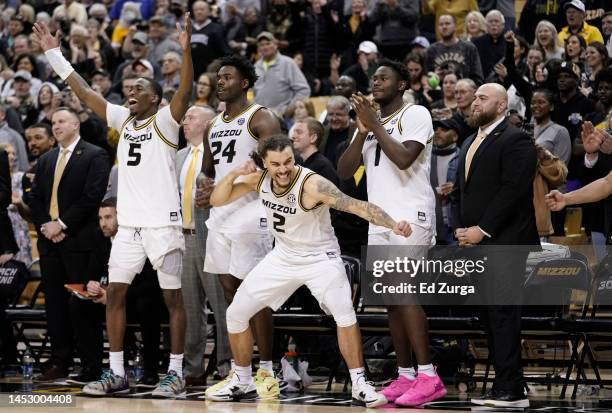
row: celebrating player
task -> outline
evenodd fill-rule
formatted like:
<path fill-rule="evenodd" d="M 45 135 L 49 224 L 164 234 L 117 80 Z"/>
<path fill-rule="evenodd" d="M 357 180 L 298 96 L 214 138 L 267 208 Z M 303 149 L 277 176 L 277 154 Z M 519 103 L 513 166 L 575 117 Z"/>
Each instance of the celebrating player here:
<path fill-rule="evenodd" d="M 370 408 L 388 403 L 383 395 L 375 392 L 373 386 L 366 381 L 363 365 L 362 341 L 351 299 L 351 290 L 340 255 L 340 249 L 330 221 L 329 207 L 352 213 L 383 227 L 402 237 L 410 236 L 411 226 L 405 221 L 396 222 L 384 211 L 374 204 L 354 199 L 342 193 L 328 180 L 305 168 L 296 165 L 291 139 L 278 134 L 263 142 L 260 151 L 266 169 L 257 171 L 253 161 L 249 161 L 229 172 L 216 186 L 211 196 L 211 204 L 216 207 L 230 204 L 246 196 L 259 195 L 258 203 L 263 204 L 275 241 L 275 247 L 247 276 L 239 288 L 227 312 L 227 323 L 231 346 L 235 361 L 234 374 L 226 385 L 206 395 L 211 400 L 226 401 L 257 396 L 251 375 L 251 362 L 253 342 L 249 319 L 265 307 L 276 309 L 302 285 L 306 285 L 325 311 L 331 314 L 336 322 L 339 347 L 351 374 L 353 400 Z"/>
<path fill-rule="evenodd" d="M 205 140 L 208 147 L 203 159 L 203 170 L 208 177 L 213 178 L 218 182 L 237 166 L 242 165 L 257 148 L 258 141 L 281 132 L 279 122 L 271 112 L 262 106 L 249 103 L 246 95 L 257 79 L 253 65 L 243 57 L 232 56 L 221 59 L 221 65 L 218 71 L 217 95 L 227 108 L 209 124 L 205 132 Z M 228 303 L 231 303 L 238 287 L 249 272 L 271 249 L 272 240 L 267 226 L 264 209 L 253 194 L 223 207 L 213 207 L 206 223 L 209 230 L 207 239 L 204 271 L 213 274 L 218 274 Z M 260 368 L 255 379 L 261 397 L 279 396 L 280 386 L 274 376 L 272 360 L 272 350 L 273 328 L 271 311 L 266 308 L 253 317 L 252 321 L 260 357 Z M 228 379 L 208 389 L 207 393 L 213 392 L 227 383 Z"/>
<path fill-rule="evenodd" d="M 396 245 L 413 246 L 405 251 L 415 259 L 420 259 L 424 250 L 435 243 L 435 196 L 430 184 L 430 168 L 433 137 L 434 133 L 430 113 L 422 106 L 403 103 L 403 95 L 410 83 L 410 76 L 405 66 L 398 62 L 383 60 L 372 78 L 374 101 L 380 105 L 380 114 L 376 113 L 369 101 L 361 94 L 353 95 L 352 103 L 358 117 L 358 129 L 351 143 L 338 162 L 338 175 L 343 179 L 349 179 L 359 167 L 362 155 L 368 178 L 367 188 L 369 200 L 380 205 L 395 219 L 405 218 L 414 229 L 409 238 L 398 237 L 387 228 L 370 223 L 368 245 Z M 407 305 L 387 305 L 390 331 L 398 361 L 398 378 L 382 391 L 388 399 L 401 406 L 417 406 L 444 396 L 446 392 L 444 385 L 436 373 L 430 359 L 427 318 L 420 304 Z M 413 367 L 411 355 L 414 350 L 418 365 L 418 376 Z"/>
<path fill-rule="evenodd" d="M 44 23 L 34 25 L 34 33 L 53 69 L 91 109 L 111 127 L 121 132 L 117 150 L 118 172 L 118 203 L 117 208 L 119 228 L 112 247 L 109 263 L 109 281 L 106 318 L 110 345 L 110 370 L 104 373 L 100 380 L 87 384 L 82 391 L 89 394 L 98 395 L 129 392 L 129 386 L 124 367 L 122 346 L 125 327 L 125 299 L 128 286 L 136 274 L 141 272 L 147 256 L 156 270 L 170 316 L 171 350 L 168 372 L 153 392 L 153 396 L 172 397 L 184 395 L 185 391 L 182 370 L 185 324 L 185 317 L 181 291 L 182 253 L 184 245 L 177 180 L 174 167 L 180 123 L 187 109 L 193 82 L 193 70 L 190 45 L 191 29 L 190 15 L 185 13 L 185 30 L 176 24 L 183 53 L 179 87 L 168 106 L 158 110 L 162 97 L 162 87 L 150 78 L 138 78 L 128 94 L 128 108 L 109 103 L 89 86 L 62 55 L 60 48 L 60 32 L 52 36 Z"/>

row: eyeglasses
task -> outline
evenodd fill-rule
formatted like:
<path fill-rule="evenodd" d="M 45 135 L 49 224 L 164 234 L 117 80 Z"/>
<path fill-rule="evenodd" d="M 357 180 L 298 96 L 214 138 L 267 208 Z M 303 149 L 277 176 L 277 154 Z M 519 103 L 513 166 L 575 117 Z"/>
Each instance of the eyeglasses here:
<path fill-rule="evenodd" d="M 211 85 L 209 83 L 197 82 L 197 85 L 210 87 Z"/>

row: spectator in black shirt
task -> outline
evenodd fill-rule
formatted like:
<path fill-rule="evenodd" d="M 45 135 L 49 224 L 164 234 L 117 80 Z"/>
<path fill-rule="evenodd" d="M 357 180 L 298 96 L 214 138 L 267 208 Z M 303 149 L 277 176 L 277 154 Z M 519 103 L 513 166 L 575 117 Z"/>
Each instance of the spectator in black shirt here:
<path fill-rule="evenodd" d="M 302 160 L 300 164 L 331 181 L 334 185 L 338 186 L 338 177 L 336 173 L 335 168 L 330 161 L 317 149 L 324 134 L 324 128 L 322 124 L 313 118 L 309 117 L 295 123 L 291 129 L 290 134 L 294 149 L 298 153 Z"/>
<path fill-rule="evenodd" d="M 379 60 L 378 48 L 375 43 L 368 41 L 364 41 L 359 45 L 358 52 L 358 62 L 347 68 L 343 74 L 352 77 L 355 81 L 359 92 L 366 94 L 370 92 L 370 80 L 369 80 L 378 67 L 378 58 Z"/>
<path fill-rule="evenodd" d="M 478 130 L 468 124 L 468 120 L 471 115 L 471 105 L 475 98 L 475 93 L 478 87 L 472 79 L 460 79 L 455 86 L 455 97 L 457 104 L 457 109 L 452 117 L 457 123 L 459 125 L 458 132 L 458 139 L 457 144 L 459 148 L 466 139 Z"/>
<path fill-rule="evenodd" d="M 323 137 L 319 145 L 319 150 L 331 161 L 335 169 L 337 166 L 337 161 L 346 147 L 345 144 L 349 143 L 355 131 L 355 124 L 351 121 L 349 113 L 351 109 L 350 103 L 348 99 L 342 96 L 334 96 L 328 101 L 327 108 L 327 114 L 328 124 L 325 128 Z"/>
<path fill-rule="evenodd" d="M 505 20 L 504 16 L 497 10 L 491 10 L 486 16 L 487 34 L 473 39 L 472 41 L 478 50 L 482 67 L 482 73 L 485 79 L 493 72 L 494 67 L 505 55 L 505 44 L 503 36 Z"/>
<path fill-rule="evenodd" d="M 206 68 L 212 61 L 216 59 L 232 53 L 226 41 L 223 26 L 210 20 L 210 7 L 208 3 L 198 0 L 192 6 L 194 20 L 191 41 L 194 71 L 194 78 L 197 79 L 202 73 L 206 72 Z"/>

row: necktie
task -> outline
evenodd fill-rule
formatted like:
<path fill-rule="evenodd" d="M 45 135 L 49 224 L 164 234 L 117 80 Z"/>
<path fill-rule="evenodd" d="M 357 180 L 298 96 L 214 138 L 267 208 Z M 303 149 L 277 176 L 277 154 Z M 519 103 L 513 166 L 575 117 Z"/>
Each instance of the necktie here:
<path fill-rule="evenodd" d="M 354 174 L 354 179 L 356 187 L 357 186 L 359 186 L 359 184 L 362 179 L 365 172 L 365 168 L 364 165 L 360 165 L 357 170 Z"/>
<path fill-rule="evenodd" d="M 192 152 L 192 156 L 191 161 L 188 168 L 183 189 L 182 208 L 183 226 L 187 226 L 191 224 L 192 220 L 192 194 L 194 179 L 195 171 L 199 149 L 195 147 Z"/>
<path fill-rule="evenodd" d="M 49 212 L 50 215 L 53 220 L 57 219 L 59 217 L 58 200 L 58 189 L 66 164 L 66 156 L 68 153 L 68 149 L 62 149 L 60 153 L 60 157 L 55 169 L 51 198 Z"/>
<path fill-rule="evenodd" d="M 470 170 L 472 160 L 474 155 L 483 139 L 488 135 L 482 130 L 480 130 L 476 137 L 470 146 L 466 155 L 465 170 L 465 177 L 466 181 Z"/>

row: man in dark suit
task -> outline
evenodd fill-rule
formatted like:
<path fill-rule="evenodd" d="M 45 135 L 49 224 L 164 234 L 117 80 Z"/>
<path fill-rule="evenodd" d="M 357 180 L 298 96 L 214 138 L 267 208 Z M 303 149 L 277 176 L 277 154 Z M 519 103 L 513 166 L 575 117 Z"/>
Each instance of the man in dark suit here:
<path fill-rule="evenodd" d="M 102 353 L 103 349 L 101 320 L 94 303 L 71 297 L 63 285 L 69 283 L 87 283 L 91 274 L 90 267 L 93 235 L 97 226 L 97 210 L 105 192 L 109 171 L 108 156 L 104 150 L 80 139 L 80 125 L 78 115 L 69 108 L 60 108 L 52 115 L 52 129 L 59 146 L 45 154 L 39 159 L 29 202 L 33 220 L 38 232 L 38 246 L 49 334 L 51 343 L 51 359 L 40 379 L 47 381 L 67 376 L 67 369 L 72 364 L 73 334 L 77 338 L 76 343 L 82 366 L 81 375 L 75 380 L 84 382 L 96 379 L 101 373 Z"/>
<path fill-rule="evenodd" d="M 0 149 L 0 265 L 10 260 L 18 250 L 11 223 L 8 216 L 7 208 L 11 203 L 12 189 L 9 164 L 8 155 L 3 149 Z"/>
<path fill-rule="evenodd" d="M 533 180 L 535 175 L 537 160 L 535 147 L 530 137 L 509 123 L 505 116 L 507 109 L 507 93 L 501 85 L 489 83 L 480 87 L 472 104 L 471 126 L 478 128 L 477 134 L 467 139 L 460 150 L 456 186 L 453 196 L 456 206 L 454 212 L 457 228 L 455 233 L 460 245 L 507 246 L 539 245 L 533 202 Z M 488 304 L 497 303 L 482 308 L 482 322 L 488 332 L 490 357 L 493 362 L 496 374 L 493 388 L 483 395 L 472 399 L 474 404 L 510 407 L 529 407 L 529 401 L 525 396 L 521 362 L 520 334 L 521 330 L 521 307 L 512 304 L 520 301 L 520 288 L 523 284 L 528 247 L 520 248 L 522 252 L 514 259 L 508 259 L 504 252 L 498 253 L 487 249 L 487 270 L 482 284 Z"/>

